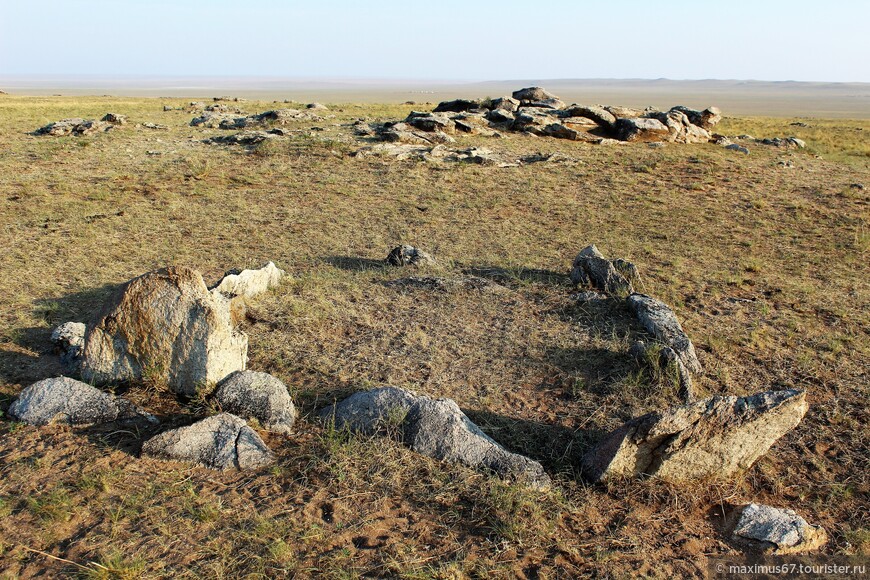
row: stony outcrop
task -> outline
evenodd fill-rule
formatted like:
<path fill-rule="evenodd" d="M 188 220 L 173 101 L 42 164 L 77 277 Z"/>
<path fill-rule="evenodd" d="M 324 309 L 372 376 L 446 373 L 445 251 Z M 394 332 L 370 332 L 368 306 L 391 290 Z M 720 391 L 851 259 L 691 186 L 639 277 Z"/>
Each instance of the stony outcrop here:
<path fill-rule="evenodd" d="M 590 119 L 600 126 L 606 129 L 611 129 L 615 126 L 617 118 L 603 107 L 598 105 L 588 106 L 581 106 L 575 105 L 566 110 L 566 116 L 571 117 L 578 117 Z"/>
<path fill-rule="evenodd" d="M 187 462 L 218 470 L 239 469 L 253 469 L 270 464 L 274 459 L 274 455 L 256 432 L 247 425 L 243 419 L 228 413 L 223 413 L 202 420 L 191 425 L 160 433 L 143 444 L 142 453 L 153 457 Z"/>
<path fill-rule="evenodd" d="M 66 322 L 54 329 L 51 336 L 51 341 L 55 348 L 56 353 L 60 356 L 61 362 L 71 373 L 78 374 L 86 331 L 85 324 L 77 322 Z"/>
<path fill-rule="evenodd" d="M 120 420 L 139 419 L 156 422 L 154 417 L 146 413 L 125 399 L 106 393 L 94 387 L 67 377 L 58 377 L 43 380 L 33 384 L 23 390 L 8 409 L 9 415 L 15 419 L 36 426 L 41 426 L 53 423 L 63 423 L 73 425 L 84 425 L 106 423 Z"/>
<path fill-rule="evenodd" d="M 218 294 L 209 292 L 200 274 L 191 268 L 175 266 L 147 273 L 128 282 L 119 289 L 108 303 L 98 321 L 86 334 L 81 369 L 82 377 L 96 384 L 117 383 L 147 379 L 164 383 L 174 392 L 188 396 L 194 395 L 199 387 L 216 383 L 234 371 L 245 369 L 247 357 L 247 336 L 235 328 L 230 313 L 230 301 Z"/>
<path fill-rule="evenodd" d="M 721 121 L 722 117 L 721 112 L 717 107 L 710 107 L 702 111 L 694 110 L 684 106 L 675 106 L 670 110 L 680 112 L 686 115 L 690 123 L 708 131 Z"/>
<path fill-rule="evenodd" d="M 309 103 L 305 106 L 308 110 L 323 111 L 329 111 L 328 107 L 320 103 L 314 102 L 313 103 Z"/>
<path fill-rule="evenodd" d="M 698 359 L 694 346 L 682 327 L 673 311 L 666 304 L 652 297 L 642 294 L 633 294 L 628 297 L 628 305 L 635 314 L 643 327 L 658 340 L 673 350 L 688 370 L 693 373 L 702 373 L 702 367 Z"/>
<path fill-rule="evenodd" d="M 729 519 L 730 521 L 726 526 L 730 531 L 731 540 L 740 547 L 750 552 L 780 555 L 813 551 L 822 547 L 828 540 L 826 532 L 821 527 L 808 524 L 805 519 L 792 510 L 751 503 L 736 509 Z"/>
<path fill-rule="evenodd" d="M 209 144 L 237 145 L 246 146 L 254 146 L 277 137 L 279 133 L 271 131 L 242 131 L 229 135 L 220 135 L 204 139 L 203 142 Z"/>
<path fill-rule="evenodd" d="M 430 131 L 416 130 L 410 125 L 403 122 L 397 123 L 388 123 L 383 126 L 378 133 L 378 137 L 384 141 L 398 143 L 431 145 L 435 144 L 452 143 L 456 140 L 442 131 Z"/>
<path fill-rule="evenodd" d="M 543 488 L 549 486 L 550 480 L 540 464 L 524 456 L 509 452 L 485 434 L 461 411 L 456 403 L 449 399 L 433 399 L 393 387 L 384 387 L 373 391 L 357 393 L 342 402 L 321 411 L 321 418 L 335 422 L 335 427 L 369 435 L 391 429 L 398 433 L 405 445 L 417 452 L 439 460 L 463 464 L 472 468 L 493 472 L 501 477 L 522 482 L 533 487 Z"/>
<path fill-rule="evenodd" d="M 435 259 L 429 254 L 413 246 L 407 245 L 401 245 L 392 249 L 385 260 L 389 264 L 394 266 L 419 265 L 431 265 L 435 264 Z"/>
<path fill-rule="evenodd" d="M 805 391 L 784 390 L 757 394 L 749 397 L 717 396 L 697 402 L 646 415 L 631 420 L 609 434 L 584 456 L 581 467 L 585 477 L 592 481 L 616 477 L 648 475 L 675 482 L 703 479 L 724 478 L 747 469 L 781 437 L 798 425 L 807 410 Z"/>
<path fill-rule="evenodd" d="M 78 118 L 70 118 L 61 120 L 44 126 L 38 129 L 33 133 L 37 135 L 64 136 L 68 135 L 79 136 L 84 136 L 112 129 L 115 125 L 103 121 L 89 120 L 85 120 Z"/>
<path fill-rule="evenodd" d="M 581 250 L 573 261 L 570 277 L 574 285 L 589 286 L 610 294 L 619 295 L 627 295 L 633 292 L 632 282 L 637 280 L 637 268 L 632 264 L 624 260 L 607 260 L 595 245 L 589 245 Z"/>
<path fill-rule="evenodd" d="M 278 433 L 288 434 L 292 432 L 293 426 L 297 417 L 297 413 L 291 397 L 284 383 L 267 373 L 250 371 L 236 371 L 220 382 L 213 398 L 220 406 L 221 410 L 246 418 L 256 419 L 264 429 Z"/>
<path fill-rule="evenodd" d="M 254 269 L 236 270 L 228 272 L 220 281 L 209 289 L 213 292 L 217 292 L 228 298 L 239 296 L 247 298 L 252 298 L 278 286 L 286 272 L 276 267 L 274 263 L 270 261 L 260 269 Z"/>
<path fill-rule="evenodd" d="M 455 131 L 455 123 L 451 118 L 443 114 L 412 111 L 404 121 L 407 124 L 417 129 L 427 132 L 440 132 L 451 133 Z"/>

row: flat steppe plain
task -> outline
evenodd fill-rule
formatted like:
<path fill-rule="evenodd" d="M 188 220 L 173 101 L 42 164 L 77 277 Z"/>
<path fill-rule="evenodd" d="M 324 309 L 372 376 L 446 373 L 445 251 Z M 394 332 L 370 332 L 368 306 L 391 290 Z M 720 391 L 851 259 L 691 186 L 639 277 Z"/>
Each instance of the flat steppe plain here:
<path fill-rule="evenodd" d="M 137 456 L 145 433 L 119 428 L 31 427 L 0 419 L 0 569 L 5 577 L 229 577 L 568 578 L 583 576 L 704 576 L 708 556 L 739 554 L 720 530 L 727 508 L 750 501 L 792 508 L 831 535 L 823 554 L 852 555 L 870 552 L 868 365 L 870 354 L 868 283 L 869 121 L 811 119 L 732 117 L 727 109 L 718 133 L 800 137 L 808 143 L 804 151 L 752 145 L 748 157 L 714 145 L 602 146 L 509 134 L 505 138 L 459 137 L 459 146 L 484 146 L 509 156 L 559 152 L 575 161 L 504 168 L 350 156 L 364 143 L 350 133 L 351 121 L 402 119 L 414 106 L 331 103 L 321 122 L 298 122 L 299 134 L 251 149 L 203 144 L 201 139 L 226 132 L 188 126 L 194 113 L 162 108 L 186 106 L 189 99 L 0 96 L 0 410 L 26 385 L 63 372 L 48 340 L 58 322 L 90 320 L 112 288 L 141 273 L 175 263 L 193 266 L 211 282 L 232 267 L 258 267 L 272 259 L 292 276 L 281 287 L 250 303 L 242 328 L 250 336 L 249 368 L 274 374 L 287 384 L 303 414 L 291 438 L 264 434 L 279 459 L 261 471 L 221 473 Z M 575 254 L 588 243 L 639 266 L 643 291 L 670 303 L 695 343 L 706 373 L 695 381 L 700 396 L 806 388 L 811 409 L 801 424 L 744 474 L 728 480 L 674 487 L 652 479 L 589 485 L 578 476 L 578 459 L 600 436 L 633 416 L 677 404 L 677 388 L 667 377 L 639 369 L 626 351 L 642 331 L 619 300 L 578 306 L 566 275 Z M 508 448 L 540 460 L 555 481 L 552 490 L 540 493 L 419 456 L 387 438 L 363 438 L 329 430 L 316 421 L 315 410 L 358 390 L 388 384 L 455 399 L 475 422 Z M 207 400 L 179 401 L 151 383 L 129 387 L 124 395 L 176 424 L 211 411 Z M 108 111 L 128 115 L 131 123 L 111 132 L 81 138 L 32 136 L 29 131 L 64 117 L 99 118 Z M 453 277 L 474 274 L 506 286 L 507 292 L 400 288 L 385 282 L 410 275 Z M 440 263 L 425 271 L 384 268 L 379 261 L 398 243 L 411 243 L 433 253 Z M 289 105 L 249 101 L 236 104 L 251 113 Z M 168 125 L 166 132 L 135 127 L 147 121 Z"/>

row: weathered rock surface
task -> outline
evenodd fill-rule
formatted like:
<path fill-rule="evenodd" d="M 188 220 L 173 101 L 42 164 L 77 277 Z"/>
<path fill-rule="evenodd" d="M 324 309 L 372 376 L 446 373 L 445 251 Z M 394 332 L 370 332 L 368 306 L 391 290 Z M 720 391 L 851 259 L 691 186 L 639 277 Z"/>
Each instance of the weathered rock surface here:
<path fill-rule="evenodd" d="M 670 111 L 678 111 L 686 115 L 691 124 L 709 131 L 722 119 L 721 111 L 716 107 L 710 107 L 702 111 L 694 110 L 684 106 L 675 106 Z"/>
<path fill-rule="evenodd" d="M 557 99 L 559 98 L 540 87 L 528 87 L 513 92 L 512 95 L 513 99 L 521 101 L 543 101 L 551 99 Z"/>
<path fill-rule="evenodd" d="M 216 383 L 234 371 L 245 369 L 247 358 L 247 336 L 236 329 L 231 319 L 230 301 L 218 294 L 209 292 L 200 274 L 191 268 L 175 266 L 147 273 L 128 282 L 120 288 L 106 306 L 97 324 L 89 328 L 85 338 L 81 371 L 85 380 L 99 384 L 138 381 L 144 378 L 164 382 L 176 393 L 192 397 L 200 386 Z"/>
<path fill-rule="evenodd" d="M 708 131 L 698 126 L 691 123 L 688 116 L 684 113 L 676 109 L 672 109 L 667 112 L 650 113 L 647 117 L 656 119 L 663 123 L 668 129 L 668 136 L 666 140 L 671 142 L 686 143 L 703 143 L 711 141 L 711 136 Z"/>
<path fill-rule="evenodd" d="M 598 125 L 607 129 L 612 129 L 616 122 L 616 117 L 602 106 L 596 105 L 591 106 L 573 106 L 566 110 L 566 116 L 575 117 L 587 118 L 593 121 Z"/>
<path fill-rule="evenodd" d="M 827 541 L 827 535 L 821 527 L 808 524 L 805 519 L 792 510 L 751 503 L 734 511 L 731 538 L 736 544 L 752 552 L 770 553 L 779 555 L 812 551 L 822 547 Z"/>
<path fill-rule="evenodd" d="M 142 454 L 161 458 L 194 463 L 208 468 L 221 470 L 234 469 L 252 469 L 267 465 L 274 460 L 274 455 L 256 432 L 247 425 L 243 419 L 228 413 L 223 413 L 202 420 L 194 424 L 161 433 L 145 442 L 142 449 Z"/>
<path fill-rule="evenodd" d="M 238 371 L 228 376 L 219 384 L 214 396 L 215 401 L 219 404 L 222 410 L 244 418 L 254 418 L 268 431 L 286 434 L 290 433 L 297 417 L 297 413 L 291 397 L 284 383 L 267 373 L 248 371 Z"/>
<path fill-rule="evenodd" d="M 492 111 L 499 110 L 510 112 L 516 111 L 520 105 L 520 101 L 511 97 L 500 97 L 491 101 L 490 107 Z"/>
<path fill-rule="evenodd" d="M 733 143 L 729 143 L 724 146 L 725 149 L 731 150 L 748 155 L 751 151 L 747 148 L 738 144 Z"/>
<path fill-rule="evenodd" d="M 645 111 L 641 109 L 618 106 L 605 106 L 604 109 L 616 118 L 636 118 L 644 115 Z"/>
<path fill-rule="evenodd" d="M 413 246 L 407 245 L 401 245 L 392 249 L 386 258 L 386 262 L 394 266 L 417 265 L 430 265 L 435 264 L 435 259 L 429 254 Z"/>
<path fill-rule="evenodd" d="M 440 102 L 432 111 L 436 113 L 443 112 L 464 112 L 479 109 L 481 105 L 479 101 L 463 99 L 456 99 L 456 100 Z"/>
<path fill-rule="evenodd" d="M 321 417 L 326 420 L 334 419 L 336 427 L 371 435 L 389 427 L 399 430 L 404 444 L 417 452 L 439 460 L 463 464 L 476 469 L 493 472 L 501 477 L 519 481 L 535 487 L 543 488 L 549 486 L 550 480 L 540 464 L 524 456 L 509 452 L 485 434 L 461 411 L 456 403 L 449 399 L 433 399 L 393 387 L 384 387 L 373 391 L 357 393 L 342 402 L 321 411 Z"/>
<path fill-rule="evenodd" d="M 682 328 L 674 312 L 666 304 L 652 297 L 642 294 L 633 294 L 628 297 L 628 304 L 646 330 L 655 336 L 660 342 L 673 349 L 686 368 L 693 373 L 702 373 L 702 367 L 697 357 L 694 346 L 689 338 Z"/>
<path fill-rule="evenodd" d="M 308 103 L 305 107 L 309 110 L 324 111 L 329 111 L 328 107 L 322 104 L 317 102 L 312 102 L 314 103 Z"/>
<path fill-rule="evenodd" d="M 86 330 L 85 324 L 76 322 L 65 322 L 53 330 L 51 337 L 51 341 L 55 348 L 56 352 L 60 355 L 61 362 L 69 371 L 77 373 L 80 365 Z"/>
<path fill-rule="evenodd" d="M 251 298 L 264 293 L 280 284 L 281 280 L 286 273 L 282 270 L 276 267 L 274 263 L 270 261 L 260 269 L 248 269 L 229 272 L 216 284 L 209 289 L 213 292 L 217 292 L 229 298 L 236 296 Z"/>
<path fill-rule="evenodd" d="M 276 138 L 277 134 L 271 131 L 242 131 L 229 135 L 220 135 L 208 138 L 203 140 L 204 143 L 213 144 L 235 145 L 250 146 L 257 145 L 265 141 Z"/>
<path fill-rule="evenodd" d="M 435 132 L 439 131 L 449 133 L 455 131 L 455 124 L 453 120 L 444 114 L 418 112 L 414 111 L 409 114 L 404 123 L 412 126 L 417 129 L 428 132 Z"/>
<path fill-rule="evenodd" d="M 648 118 L 621 118 L 616 121 L 615 128 L 617 138 L 624 141 L 650 142 L 657 141 L 668 140 L 670 136 L 670 132 L 667 126 L 658 119 Z"/>
<path fill-rule="evenodd" d="M 579 285 L 589 285 L 609 294 L 622 295 L 633 293 L 632 279 L 626 276 L 634 274 L 636 279 L 636 269 L 632 263 L 621 260 L 607 260 L 594 244 L 580 250 L 573 263 L 570 276 L 573 283 Z M 619 270 L 624 270 L 625 274 Z"/>
<path fill-rule="evenodd" d="M 747 469 L 781 437 L 796 426 L 807 411 L 805 391 L 784 390 L 760 393 L 749 397 L 720 396 L 632 419 L 608 435 L 583 457 L 582 466 L 584 476 L 593 481 L 614 477 L 635 476 L 645 474 L 676 482 L 701 479 L 726 477 Z"/>
<path fill-rule="evenodd" d="M 9 415 L 18 420 L 32 425 L 39 426 L 55 423 L 64 423 L 72 425 L 99 424 L 128 419 L 143 419 L 153 422 L 157 422 L 154 417 L 146 413 L 125 399 L 106 393 L 94 387 L 67 377 L 58 377 L 39 381 L 24 389 L 10 406 L 8 410 Z"/>

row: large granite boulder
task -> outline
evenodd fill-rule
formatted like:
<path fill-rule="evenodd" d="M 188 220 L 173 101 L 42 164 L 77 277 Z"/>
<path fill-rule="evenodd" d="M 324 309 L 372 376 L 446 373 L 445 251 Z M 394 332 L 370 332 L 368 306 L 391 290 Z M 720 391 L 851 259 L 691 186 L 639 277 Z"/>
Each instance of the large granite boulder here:
<path fill-rule="evenodd" d="M 297 412 L 286 386 L 278 379 L 267 373 L 248 371 L 236 371 L 220 382 L 213 398 L 220 406 L 221 410 L 246 418 L 254 418 L 268 431 L 286 434 L 290 433 L 297 417 Z"/>
<path fill-rule="evenodd" d="M 270 464 L 274 459 L 274 455 L 257 433 L 246 424 L 244 420 L 232 414 L 222 413 L 207 418 L 188 426 L 175 429 L 161 433 L 145 442 L 142 449 L 142 454 L 159 458 L 187 462 L 218 470 L 239 469 L 253 469 Z"/>
<path fill-rule="evenodd" d="M 9 407 L 8 414 L 15 419 L 36 426 L 41 426 L 53 423 L 63 423 L 71 425 L 82 425 L 97 424 L 132 419 L 144 419 L 150 422 L 157 422 L 154 417 L 146 413 L 125 399 L 106 393 L 94 387 L 67 377 L 58 377 L 41 380 L 22 390 L 18 397 Z"/>
<path fill-rule="evenodd" d="M 513 99 L 520 101 L 543 101 L 551 99 L 558 99 L 558 97 L 540 87 L 528 87 L 513 92 L 512 95 Z"/>
<path fill-rule="evenodd" d="M 199 272 L 187 267 L 175 266 L 144 274 L 123 285 L 107 303 L 97 323 L 86 332 L 80 373 L 87 381 L 99 384 L 139 381 L 145 378 L 164 383 L 177 394 L 193 396 L 200 387 L 216 383 L 234 371 L 245 370 L 247 358 L 247 336 L 236 328 L 231 316 L 230 301 L 219 294 L 209 292 Z"/>
<path fill-rule="evenodd" d="M 550 486 L 550 479 L 539 463 L 528 458 L 508 451 L 481 431 L 459 408 L 451 399 L 433 399 L 393 387 L 383 387 L 372 391 L 356 393 L 347 399 L 322 411 L 321 416 L 324 420 L 334 421 L 336 429 L 347 428 L 352 431 L 370 435 L 391 428 L 399 432 L 405 445 L 418 453 L 444 461 L 461 464 L 484 471 L 492 471 L 501 477 L 522 482 L 533 487 L 542 488 Z"/>
<path fill-rule="evenodd" d="M 684 113 L 692 124 L 709 131 L 722 119 L 721 111 L 716 107 L 710 107 L 702 111 L 698 111 L 684 106 L 675 106 L 670 110 Z"/>
<path fill-rule="evenodd" d="M 827 534 L 823 528 L 808 524 L 805 519 L 792 510 L 751 503 L 736 509 L 729 519 L 730 539 L 739 546 L 750 552 L 780 555 L 813 551 L 823 546 L 827 541 Z"/>
<path fill-rule="evenodd" d="M 804 391 L 784 390 L 759 393 L 750 397 L 716 396 L 697 402 L 642 416 L 631 420 L 609 434 L 582 458 L 582 471 L 589 480 L 597 481 L 609 478 L 648 475 L 675 482 L 704 479 L 725 478 L 749 468 L 781 437 L 797 426 L 808 409 Z"/>
<path fill-rule="evenodd" d="M 702 372 L 702 367 L 698 358 L 693 344 L 683 329 L 673 310 L 661 301 L 644 294 L 631 294 L 627 299 L 629 307 L 635 314 L 643 327 L 665 345 L 671 348 L 690 372 L 696 373 Z"/>

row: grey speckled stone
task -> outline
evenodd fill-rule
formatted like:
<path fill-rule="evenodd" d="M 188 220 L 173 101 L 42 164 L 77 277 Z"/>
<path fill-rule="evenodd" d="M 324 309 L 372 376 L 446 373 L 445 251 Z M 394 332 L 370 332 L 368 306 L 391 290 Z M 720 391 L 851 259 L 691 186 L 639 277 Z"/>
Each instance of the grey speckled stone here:
<path fill-rule="evenodd" d="M 731 538 L 736 543 L 753 551 L 768 552 L 783 554 L 816 550 L 827 542 L 827 535 L 821 527 L 811 525 L 793 510 L 783 509 L 752 503 L 741 508 Z"/>
<path fill-rule="evenodd" d="M 220 382 L 214 397 L 224 411 L 248 418 L 255 418 L 266 430 L 287 434 L 291 433 L 297 414 L 294 404 L 284 383 L 267 373 L 248 371 L 236 371 Z"/>
<path fill-rule="evenodd" d="M 72 425 L 80 425 L 106 423 L 124 419 L 143 419 L 153 422 L 157 422 L 154 417 L 146 413 L 125 399 L 106 393 L 94 387 L 67 377 L 58 377 L 39 381 L 24 389 L 8 409 L 9 415 L 17 420 L 33 425 L 40 426 L 52 423 L 64 423 Z"/>
<path fill-rule="evenodd" d="M 248 426 L 243 419 L 229 413 L 223 413 L 202 420 L 194 424 L 161 433 L 145 442 L 142 450 L 143 454 L 161 458 L 189 462 L 213 469 L 225 470 L 230 469 L 252 469 L 266 465 L 274 461 L 274 455 L 255 431 Z"/>
<path fill-rule="evenodd" d="M 510 452 L 486 435 L 461 411 L 456 403 L 449 399 L 433 399 L 394 387 L 384 387 L 370 391 L 357 393 L 339 403 L 320 411 L 324 420 L 334 420 L 337 428 L 347 427 L 352 431 L 371 435 L 389 426 L 402 430 L 404 443 L 413 450 L 427 456 L 454 463 L 460 463 L 476 469 L 495 472 L 500 477 L 516 480 L 536 488 L 544 488 L 550 486 L 550 479 L 539 463 L 521 455 Z"/>

